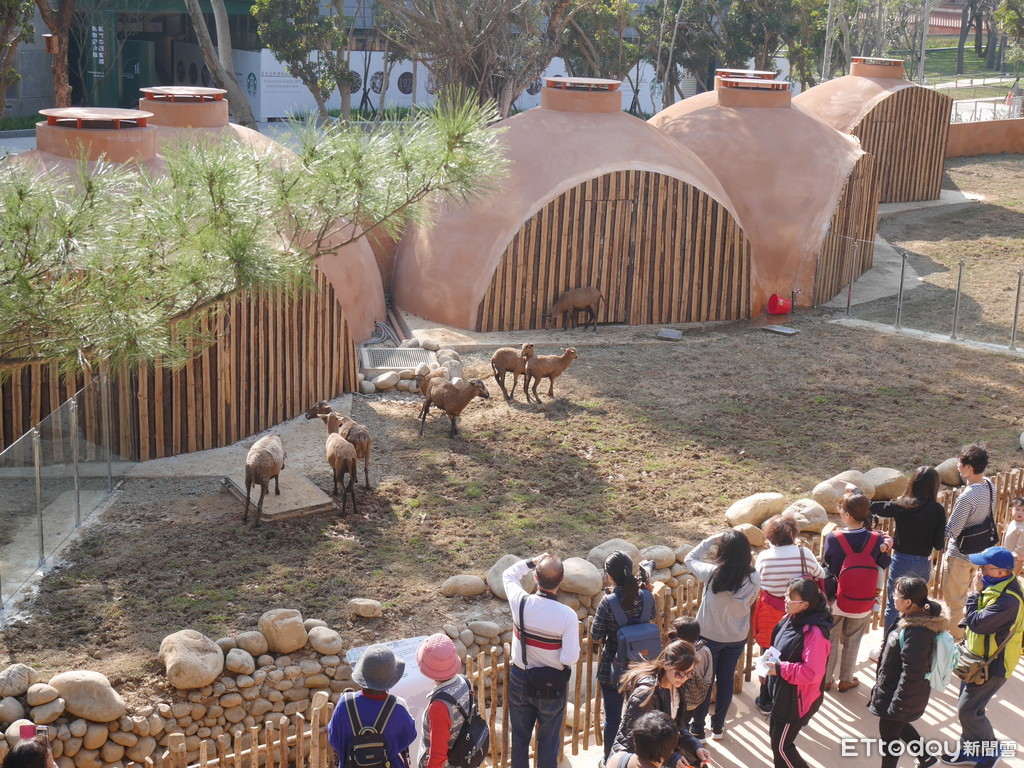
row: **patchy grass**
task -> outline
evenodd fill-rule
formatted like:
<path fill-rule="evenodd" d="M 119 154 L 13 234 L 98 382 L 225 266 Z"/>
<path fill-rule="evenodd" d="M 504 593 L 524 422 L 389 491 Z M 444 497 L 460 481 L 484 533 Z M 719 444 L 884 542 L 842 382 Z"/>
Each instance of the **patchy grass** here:
<path fill-rule="evenodd" d="M 921 277 L 922 286 L 906 293 L 902 321 L 906 327 L 947 334 L 951 332 L 959 262 L 964 261 L 964 271 L 958 337 L 1004 345 L 1009 344 L 1019 271 L 1024 267 L 1024 189 L 1019 182 L 1024 175 L 1024 154 L 948 159 L 944 188 L 984 194 L 984 202 L 952 207 L 925 209 L 882 220 L 878 231 L 884 238 L 907 251 L 910 263 Z M 895 317 L 895 298 L 888 298 L 856 308 L 857 317 L 891 323 Z M 1024 329 L 1020 329 L 1018 342 L 1024 345 Z"/>

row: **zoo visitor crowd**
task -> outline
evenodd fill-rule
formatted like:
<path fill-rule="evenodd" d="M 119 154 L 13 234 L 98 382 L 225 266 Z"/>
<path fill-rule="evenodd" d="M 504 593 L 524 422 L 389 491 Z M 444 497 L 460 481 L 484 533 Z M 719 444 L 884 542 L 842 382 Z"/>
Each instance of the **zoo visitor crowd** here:
<path fill-rule="evenodd" d="M 589 636 L 600 654 L 597 672 L 605 713 L 602 768 L 679 768 L 715 760 L 705 741 L 726 739 L 736 669 L 750 634 L 759 646 L 757 707 L 769 722 L 769 742 L 775 768 L 806 768 L 796 744 L 800 732 L 817 713 L 827 692 L 843 693 L 860 685 L 853 672 L 861 640 L 880 601 L 885 569 L 889 570 L 882 646 L 870 652 L 878 667 L 867 707 L 878 719 L 878 747 L 869 756 L 884 768 L 895 768 L 903 754 L 923 768 L 939 763 L 993 768 L 1002 756 L 985 708 L 1006 682 L 1019 659 L 1024 628 L 1024 597 L 1018 577 L 1024 564 L 1024 498 L 1011 500 L 1012 517 L 999 547 L 993 484 L 983 476 L 989 458 L 983 446 L 961 448 L 958 469 L 967 483 L 948 519 L 937 499 L 939 476 L 932 466 L 916 470 L 902 499 L 874 502 L 850 485 L 839 502 L 840 527 L 825 536 L 822 562 L 796 542 L 797 524 L 789 515 L 776 515 L 762 526 L 769 546 L 755 558 L 747 537 L 731 529 L 705 539 L 685 556 L 685 564 L 703 585 L 698 615 L 676 618 L 663 648 L 646 562 L 638 570 L 627 553 L 616 551 L 604 561 L 608 587 L 597 607 Z M 562 751 L 569 678 L 581 652 L 577 612 L 556 598 L 564 573 L 560 558 L 547 553 L 512 564 L 502 575 L 514 628 L 507 696 L 512 768 L 528 768 L 534 735 L 536 768 L 556 768 Z M 351 670 L 359 691 L 344 693 L 329 724 L 328 736 L 341 768 L 412 768 L 408 752 L 417 738 L 417 726 L 403 701 L 389 692 L 403 676 L 405 664 L 386 644 L 367 647 Z M 419 728 L 420 768 L 478 768 L 489 753 L 489 734 L 452 638 L 440 633 L 425 638 L 415 652 L 418 668 L 435 683 Z M 943 690 L 955 673 L 960 687 L 957 711 L 961 732 L 955 751 L 935 755 L 914 725 L 927 710 L 932 690 Z M 8 753 L 2 768 L 55 768 L 44 726 L 33 728 Z M 948 613 L 928 595 L 931 550 L 944 546 L 943 593 Z M 871 529 L 876 517 L 893 518 L 894 536 Z M 534 594 L 522 586 L 535 581 Z"/>

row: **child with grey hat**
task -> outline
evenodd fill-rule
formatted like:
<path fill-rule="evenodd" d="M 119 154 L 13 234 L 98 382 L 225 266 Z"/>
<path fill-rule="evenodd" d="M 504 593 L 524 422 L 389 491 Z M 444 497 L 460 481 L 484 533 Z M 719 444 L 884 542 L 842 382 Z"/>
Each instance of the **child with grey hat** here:
<path fill-rule="evenodd" d="M 328 727 L 329 741 L 338 759 L 338 768 L 409 768 L 408 749 L 416 737 L 415 724 L 404 703 L 394 696 L 387 693 L 403 676 L 405 664 L 387 645 L 377 644 L 368 647 L 359 658 L 352 671 L 352 678 L 362 689 L 357 693 L 347 692 L 338 703 Z M 375 733 L 367 734 L 364 730 L 372 728 Z"/>

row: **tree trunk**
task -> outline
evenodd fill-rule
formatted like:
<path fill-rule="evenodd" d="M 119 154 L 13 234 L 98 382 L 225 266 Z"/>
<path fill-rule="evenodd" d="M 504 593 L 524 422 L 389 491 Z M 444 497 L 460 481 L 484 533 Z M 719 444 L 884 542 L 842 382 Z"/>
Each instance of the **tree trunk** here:
<path fill-rule="evenodd" d="M 956 61 L 956 69 L 955 71 L 957 75 L 964 73 L 964 57 L 966 41 L 970 30 L 971 5 L 968 1 L 963 7 L 961 20 Z"/>
<path fill-rule="evenodd" d="M 75 9 L 75 0 L 60 0 L 57 10 L 52 9 L 47 0 L 36 0 L 37 7 L 44 22 L 54 37 L 57 51 L 52 55 L 52 70 L 55 95 L 55 103 L 57 107 L 67 107 L 71 105 L 71 89 L 69 81 L 69 37 Z"/>
<path fill-rule="evenodd" d="M 986 55 L 986 68 L 992 70 L 996 69 L 999 34 L 997 25 L 993 16 L 990 16 L 988 20 L 988 37 Z"/>
<path fill-rule="evenodd" d="M 974 44 L 975 54 L 980 57 L 983 53 L 983 17 L 980 11 L 976 10 L 974 16 L 975 37 Z"/>
<path fill-rule="evenodd" d="M 218 7 L 224 14 L 224 27 L 222 31 L 218 22 L 218 40 L 219 48 L 214 46 L 204 17 L 197 0 L 184 0 L 192 22 L 206 63 L 216 83 L 227 91 L 230 106 L 239 124 L 254 130 L 258 129 L 247 97 L 235 78 L 231 53 L 230 34 L 226 21 L 226 13 L 223 0 L 211 0 L 216 20 Z M 225 50 L 227 55 L 228 67 L 224 67 L 223 60 Z"/>

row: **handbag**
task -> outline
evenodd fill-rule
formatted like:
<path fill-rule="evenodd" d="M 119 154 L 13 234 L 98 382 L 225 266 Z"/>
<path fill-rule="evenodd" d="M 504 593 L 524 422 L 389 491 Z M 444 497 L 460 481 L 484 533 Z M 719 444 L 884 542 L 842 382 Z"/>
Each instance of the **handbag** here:
<path fill-rule="evenodd" d="M 966 683 L 980 685 L 986 683 L 989 679 L 989 666 L 1000 654 L 1017 630 L 1016 623 L 1008 633 L 1006 638 L 998 645 L 993 655 L 988 657 L 977 654 L 966 647 L 965 640 L 961 640 L 956 644 L 954 657 L 953 674 Z"/>
<path fill-rule="evenodd" d="M 811 577 L 806 566 L 805 559 L 804 549 L 801 545 L 799 548 L 801 563 L 802 576 L 813 579 L 821 592 L 825 594 L 825 580 L 820 577 Z"/>
<path fill-rule="evenodd" d="M 519 626 L 523 665 L 525 669 L 527 696 L 531 697 L 548 699 L 564 697 L 566 692 L 568 681 L 571 671 L 568 667 L 557 668 L 546 666 L 531 668 L 527 667 L 527 648 L 525 638 L 525 625 L 524 621 L 525 597 L 520 601 L 519 620 Z"/>
<path fill-rule="evenodd" d="M 989 547 L 997 545 L 999 541 L 994 518 L 994 490 L 991 482 L 986 480 L 990 493 L 990 510 L 985 520 L 970 526 L 965 526 L 956 538 L 956 546 L 960 553 L 967 555 L 980 553 Z"/>

